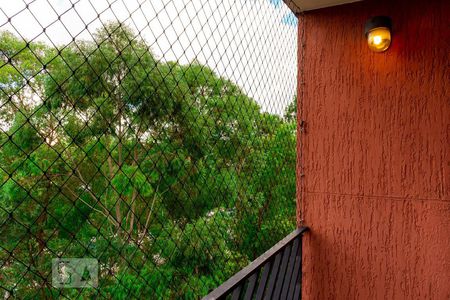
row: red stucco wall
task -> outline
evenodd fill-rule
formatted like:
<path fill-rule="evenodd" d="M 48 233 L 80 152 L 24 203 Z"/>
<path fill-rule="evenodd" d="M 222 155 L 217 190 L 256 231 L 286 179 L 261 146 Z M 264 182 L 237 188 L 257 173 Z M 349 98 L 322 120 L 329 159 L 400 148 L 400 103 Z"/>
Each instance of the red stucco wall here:
<path fill-rule="evenodd" d="M 307 122 L 304 134 L 299 130 L 299 146 L 298 175 L 299 197 L 303 202 L 305 224 L 312 229 L 305 239 L 303 257 L 303 299 L 450 299 L 450 78 L 449 74 L 450 42 L 450 0 L 421 1 L 413 0 L 395 1 L 367 1 L 307 13 L 299 23 L 299 50 L 303 40 L 305 46 L 303 55 L 299 55 L 299 80 L 305 82 L 303 93 L 299 89 L 299 107 L 303 108 L 301 118 Z M 393 41 L 390 49 L 382 54 L 370 52 L 363 36 L 363 27 L 366 19 L 376 15 L 390 15 L 394 24 Z"/>

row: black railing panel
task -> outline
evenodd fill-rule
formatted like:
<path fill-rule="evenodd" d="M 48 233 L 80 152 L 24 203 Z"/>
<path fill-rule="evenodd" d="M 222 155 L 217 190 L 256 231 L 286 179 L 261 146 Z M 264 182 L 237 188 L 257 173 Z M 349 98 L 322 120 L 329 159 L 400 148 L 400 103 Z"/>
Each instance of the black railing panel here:
<path fill-rule="evenodd" d="M 299 272 L 293 272 L 293 276 L 292 277 L 289 285 L 289 289 L 287 299 L 298 299 L 299 295 L 295 296 L 294 293 L 297 286 L 299 287 L 299 291 L 300 291 L 301 279 L 301 273 Z M 299 249 L 296 253 L 295 259 L 294 270 L 296 270 L 301 269 L 302 263 L 302 241 L 303 240 L 299 239 Z"/>
<path fill-rule="evenodd" d="M 281 291 L 281 299 L 286 299 L 288 294 L 290 283 L 292 276 L 293 272 L 295 272 L 294 268 L 296 259 L 296 254 L 298 251 L 299 241 L 300 243 L 299 239 L 295 239 L 293 244 L 291 253 L 289 261 L 287 268 L 285 277 Z"/>
<path fill-rule="evenodd" d="M 263 272 L 257 289 L 256 300 L 260 300 L 263 299 L 265 288 L 270 274 L 272 263 L 272 261 L 268 261 L 265 265 L 264 267 L 264 271 Z"/>
<path fill-rule="evenodd" d="M 300 299 L 302 263 L 302 235 L 310 229 L 303 227 L 294 231 L 247 266 L 209 294 L 202 300 L 229 299 L 244 299 L 248 300 L 253 299 Z"/>

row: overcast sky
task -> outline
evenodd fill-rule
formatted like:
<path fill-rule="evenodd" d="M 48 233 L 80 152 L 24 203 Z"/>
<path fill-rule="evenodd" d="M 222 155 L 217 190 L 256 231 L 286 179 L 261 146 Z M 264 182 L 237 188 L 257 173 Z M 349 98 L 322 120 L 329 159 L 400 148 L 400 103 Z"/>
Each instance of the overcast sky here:
<path fill-rule="evenodd" d="M 296 68 L 297 20 L 281 0 L 25 0 L 0 0 L 0 30 L 8 30 L 29 40 L 34 39 L 50 43 L 49 39 L 57 45 L 66 44 L 74 37 L 78 39 L 91 39 L 89 32 L 93 32 L 104 23 L 113 20 L 118 20 L 127 24 L 137 32 L 142 30 L 142 35 L 151 47 L 155 55 L 164 61 L 177 61 L 185 65 L 195 59 L 209 66 L 220 75 L 230 79 L 241 87 L 260 104 L 263 110 L 281 114 L 294 95 L 296 83 Z M 47 28 L 44 34 L 42 27 Z"/>

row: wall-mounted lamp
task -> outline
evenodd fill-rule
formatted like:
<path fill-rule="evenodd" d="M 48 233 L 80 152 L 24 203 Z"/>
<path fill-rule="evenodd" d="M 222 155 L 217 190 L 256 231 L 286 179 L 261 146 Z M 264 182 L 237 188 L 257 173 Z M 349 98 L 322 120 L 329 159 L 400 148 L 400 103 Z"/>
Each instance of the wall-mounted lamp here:
<path fill-rule="evenodd" d="M 390 18 L 385 16 L 377 16 L 368 20 L 365 25 L 365 34 L 367 39 L 368 45 L 371 50 L 375 52 L 382 52 L 388 49 L 391 43 L 391 36 L 392 22 Z"/>

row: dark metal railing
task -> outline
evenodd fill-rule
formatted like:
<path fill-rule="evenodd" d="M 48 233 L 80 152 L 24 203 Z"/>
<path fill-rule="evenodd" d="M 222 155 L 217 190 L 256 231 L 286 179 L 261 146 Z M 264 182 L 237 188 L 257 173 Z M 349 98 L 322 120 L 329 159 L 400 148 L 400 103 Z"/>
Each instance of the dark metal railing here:
<path fill-rule="evenodd" d="M 305 226 L 296 230 L 287 236 L 270 249 L 209 294 L 203 298 L 203 300 L 224 299 L 281 299 L 301 299 L 301 293 L 302 252 L 302 234 L 309 230 Z"/>

